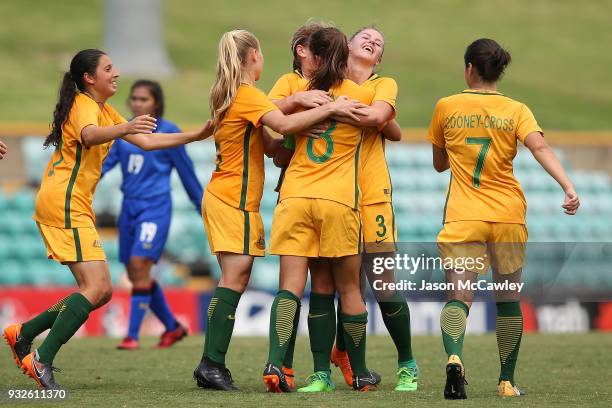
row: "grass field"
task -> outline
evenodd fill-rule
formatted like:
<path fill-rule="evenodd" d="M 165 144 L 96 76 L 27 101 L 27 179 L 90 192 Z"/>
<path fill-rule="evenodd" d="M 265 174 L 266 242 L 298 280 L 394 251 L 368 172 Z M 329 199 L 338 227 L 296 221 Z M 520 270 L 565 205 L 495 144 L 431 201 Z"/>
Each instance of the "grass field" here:
<path fill-rule="evenodd" d="M 260 377 L 266 357 L 267 341 L 261 338 L 235 338 L 230 346 L 228 364 L 242 393 L 223 393 L 198 389 L 190 376 L 201 355 L 203 337 L 190 337 L 170 350 L 150 351 L 156 339 L 143 339 L 143 349 L 132 353 L 115 351 L 116 339 L 92 338 L 72 341 L 60 353 L 54 362 L 63 370 L 55 378 L 69 390 L 69 398 L 62 406 L 108 407 L 157 406 L 300 406 L 327 407 L 357 404 L 361 407 L 413 406 L 426 407 L 448 406 L 477 407 L 486 406 L 557 407 L 561 406 L 608 407 L 612 405 L 612 393 L 609 388 L 612 363 L 612 335 L 591 333 L 576 335 L 524 335 L 516 380 L 528 395 L 520 399 L 499 399 L 495 394 L 498 371 L 498 358 L 494 335 L 469 336 L 466 342 L 464 356 L 469 384 L 467 401 L 447 402 L 442 399 L 444 354 L 439 337 L 418 336 L 412 342 L 423 375 L 417 393 L 397 393 L 392 391 L 395 379 L 394 346 L 388 337 L 368 337 L 368 367 L 379 371 L 384 378 L 381 390 L 365 394 L 351 392 L 344 384 L 338 372 L 334 369 L 334 379 L 339 389 L 333 394 L 302 395 L 298 394 L 271 395 L 264 393 Z M 33 382 L 18 371 L 11 359 L 8 348 L 3 345 L 0 362 L 0 387 L 6 394 L 6 388 L 32 388 Z M 311 372 L 311 362 L 307 337 L 299 337 L 296 353 L 296 365 L 298 384 Z"/>
<path fill-rule="evenodd" d="M 397 79 L 400 87 L 398 120 L 404 127 L 422 127 L 427 126 L 435 99 L 463 89 L 462 56 L 467 44 L 478 37 L 487 36 L 497 39 L 512 52 L 513 62 L 500 88 L 511 96 L 528 103 L 545 129 L 578 130 L 610 129 L 609 113 L 612 109 L 612 95 L 609 78 L 612 54 L 607 51 L 612 39 L 608 16 L 612 13 L 612 2 L 608 0 L 577 2 L 569 0 L 520 0 L 430 1 L 374 0 L 367 3 L 315 0 L 300 3 L 272 0 L 261 2 L 238 0 L 227 2 L 192 0 L 166 0 L 166 40 L 171 57 L 178 69 L 176 77 L 164 81 L 168 98 L 168 117 L 180 123 L 198 123 L 208 116 L 207 94 L 214 74 L 217 42 L 222 32 L 235 28 L 246 28 L 257 34 L 261 40 L 266 58 L 266 69 L 260 83 L 262 89 L 269 89 L 277 77 L 291 68 L 291 59 L 288 44 L 293 30 L 311 17 L 334 23 L 349 34 L 362 26 L 375 23 L 385 32 L 387 45 L 381 72 Z M 60 76 L 77 49 L 104 46 L 103 0 L 66 0 L 50 3 L 44 0 L 0 1 L 0 53 L 2 60 L 0 71 L 0 121 L 50 121 Z M 123 78 L 118 95 L 111 101 L 127 115 L 124 105 L 129 79 Z"/>

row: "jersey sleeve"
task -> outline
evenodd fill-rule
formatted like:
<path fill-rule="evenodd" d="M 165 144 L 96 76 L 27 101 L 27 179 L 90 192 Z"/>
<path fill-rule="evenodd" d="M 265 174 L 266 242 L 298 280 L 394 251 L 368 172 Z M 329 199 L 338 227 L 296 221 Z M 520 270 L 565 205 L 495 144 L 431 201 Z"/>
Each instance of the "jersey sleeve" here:
<path fill-rule="evenodd" d="M 396 100 L 398 92 L 398 87 L 396 81 L 391 78 L 381 78 L 380 83 L 376 86 L 374 98 L 372 102 L 381 101 L 387 102 L 395 111 L 396 105 Z"/>
<path fill-rule="evenodd" d="M 187 153 L 185 146 L 179 146 L 169 150 L 170 157 L 175 168 L 176 169 L 187 194 L 198 212 L 201 213 L 201 209 L 203 193 L 203 188 L 196 175 L 193 162 Z"/>
<path fill-rule="evenodd" d="M 81 143 L 81 133 L 84 128 L 90 125 L 99 126 L 99 117 L 100 111 L 97 103 L 89 98 L 85 98 L 77 96 L 69 114 L 69 120 L 73 127 L 74 131 L 74 137 Z"/>
<path fill-rule="evenodd" d="M 540 132 L 543 136 L 543 131 L 538 124 L 531 110 L 527 106 L 523 104 L 520 111 L 519 116 L 518 114 L 516 133 L 517 139 L 519 139 L 523 144 L 527 135 L 533 132 Z"/>
<path fill-rule="evenodd" d="M 288 75 L 282 75 L 276 82 L 268 94 L 268 98 L 272 100 L 280 100 L 285 98 L 291 95 L 291 86 Z"/>
<path fill-rule="evenodd" d="M 253 87 L 246 88 L 240 101 L 240 112 L 242 116 L 256 127 L 260 127 L 262 125 L 260 121 L 263 116 L 267 113 L 279 109 L 276 105 L 272 103 L 264 93 Z"/>
<path fill-rule="evenodd" d="M 442 101 L 440 100 L 436 103 L 428 131 L 428 138 L 431 143 L 436 146 L 440 148 L 445 148 L 445 144 L 443 124 L 443 114 Z"/>
<path fill-rule="evenodd" d="M 119 151 L 121 140 L 115 140 L 106 158 L 103 163 L 101 174 L 101 178 L 109 171 L 113 169 L 119 161 Z"/>

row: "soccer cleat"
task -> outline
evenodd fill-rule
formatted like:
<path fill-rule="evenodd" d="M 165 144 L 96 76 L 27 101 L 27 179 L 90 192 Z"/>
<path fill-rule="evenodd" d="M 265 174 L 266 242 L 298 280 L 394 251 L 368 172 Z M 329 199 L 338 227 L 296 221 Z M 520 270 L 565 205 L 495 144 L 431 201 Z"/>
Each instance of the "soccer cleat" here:
<path fill-rule="evenodd" d="M 418 387 L 417 381 L 419 376 L 419 370 L 416 364 L 414 366 L 406 367 L 403 366 L 398 369 L 397 374 L 397 384 L 393 391 L 416 391 Z"/>
<path fill-rule="evenodd" d="M 296 386 L 295 381 L 295 376 L 293 368 L 288 368 L 284 366 L 282 368 L 282 372 L 284 373 L 288 385 L 291 390 L 295 390 Z"/>
<path fill-rule="evenodd" d="M 381 381 L 381 376 L 375 372 L 371 371 L 364 375 L 354 375 L 352 379 L 352 386 L 354 390 L 364 392 L 368 392 L 372 387 L 376 388 Z"/>
<path fill-rule="evenodd" d="M 288 393 L 292 391 L 287 381 L 287 379 L 283 371 L 273 364 L 269 362 L 265 367 L 263 373 L 263 381 L 265 385 L 268 392 L 281 393 Z"/>
<path fill-rule="evenodd" d="M 166 331 L 162 334 L 159 342 L 155 348 L 166 348 L 171 346 L 177 342 L 181 340 L 188 335 L 188 330 L 183 326 L 177 323 L 177 327 L 171 331 Z"/>
<path fill-rule="evenodd" d="M 331 355 L 331 363 L 332 363 L 341 370 L 343 376 L 346 383 L 350 388 L 353 384 L 353 374 L 348 355 L 347 351 L 341 351 L 337 349 L 336 345 L 334 345 Z"/>
<path fill-rule="evenodd" d="M 514 397 L 521 396 L 525 395 L 525 393 L 517 387 L 513 385 L 512 385 L 510 381 L 506 381 L 502 380 L 498 385 L 498 396 L 503 397 Z"/>
<path fill-rule="evenodd" d="M 24 357 L 21 366 L 23 373 L 26 374 L 35 380 L 39 387 L 45 389 L 58 390 L 63 388 L 55 382 L 53 371 L 60 371 L 60 370 L 48 364 L 43 363 L 39 361 L 37 350 Z"/>
<path fill-rule="evenodd" d="M 121 342 L 116 348 L 120 350 L 135 350 L 140 348 L 139 343 L 139 341 L 128 336 L 124 338 Z"/>
<path fill-rule="evenodd" d="M 4 329 L 3 336 L 6 342 L 10 347 L 15 361 L 18 367 L 21 367 L 22 360 L 31 352 L 32 343 L 27 341 L 24 337 L 21 336 L 21 331 L 22 323 L 16 323 L 10 325 Z"/>
<path fill-rule="evenodd" d="M 198 387 L 226 391 L 238 391 L 238 388 L 234 385 L 232 376 L 230 371 L 224 366 L 209 362 L 205 357 L 199 364 L 194 371 L 193 376 L 197 383 Z"/>
<path fill-rule="evenodd" d="M 306 380 L 308 384 L 307 386 L 298 389 L 297 392 L 301 392 L 305 393 L 312 392 L 331 392 L 335 390 L 335 386 L 332 381 L 330 372 L 323 371 L 319 371 L 310 375 Z"/>
<path fill-rule="evenodd" d="M 446 383 L 444 391 L 444 399 L 467 399 L 467 393 L 466 395 L 465 385 L 467 385 L 467 381 L 465 379 L 465 372 L 464 367 L 460 359 L 457 355 L 451 355 L 446 366 Z"/>

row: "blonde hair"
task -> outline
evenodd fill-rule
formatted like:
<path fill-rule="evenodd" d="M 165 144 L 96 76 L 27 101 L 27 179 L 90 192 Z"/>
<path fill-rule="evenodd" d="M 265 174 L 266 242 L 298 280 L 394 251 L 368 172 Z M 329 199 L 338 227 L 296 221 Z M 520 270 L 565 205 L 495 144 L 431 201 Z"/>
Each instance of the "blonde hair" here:
<path fill-rule="evenodd" d="M 210 91 L 210 111 L 214 127 L 218 126 L 229 109 L 240 85 L 242 81 L 242 71 L 249 49 L 259 49 L 259 42 L 253 34 L 245 30 L 233 30 L 223 34 L 219 42 L 218 51 L 218 57 L 216 73 L 216 78 Z"/>

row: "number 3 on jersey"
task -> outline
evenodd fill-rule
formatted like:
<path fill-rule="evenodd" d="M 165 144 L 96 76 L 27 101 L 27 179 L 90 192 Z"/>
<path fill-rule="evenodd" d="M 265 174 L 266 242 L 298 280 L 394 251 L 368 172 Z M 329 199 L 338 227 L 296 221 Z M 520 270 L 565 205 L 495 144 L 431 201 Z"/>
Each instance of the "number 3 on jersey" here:
<path fill-rule="evenodd" d="M 326 149 L 324 153 L 318 156 L 314 151 L 314 144 L 316 139 L 308 138 L 307 145 L 307 153 L 310 160 L 316 163 L 323 163 L 327 161 L 332 156 L 334 149 L 334 144 L 333 140 L 331 136 L 332 132 L 336 129 L 337 122 L 332 119 L 328 128 L 325 132 L 320 135 L 320 139 L 324 141 L 326 145 Z"/>
<path fill-rule="evenodd" d="M 484 167 L 484 163 L 492 141 L 491 137 L 466 137 L 466 144 L 471 145 L 480 145 L 481 147 L 477 159 L 476 164 L 472 178 L 472 183 L 474 188 L 480 188 L 480 184 L 482 171 Z"/>

